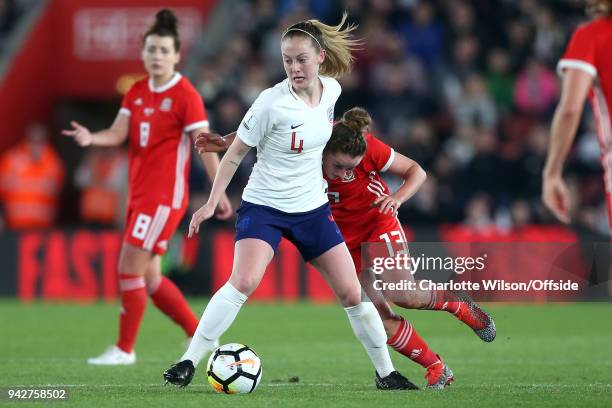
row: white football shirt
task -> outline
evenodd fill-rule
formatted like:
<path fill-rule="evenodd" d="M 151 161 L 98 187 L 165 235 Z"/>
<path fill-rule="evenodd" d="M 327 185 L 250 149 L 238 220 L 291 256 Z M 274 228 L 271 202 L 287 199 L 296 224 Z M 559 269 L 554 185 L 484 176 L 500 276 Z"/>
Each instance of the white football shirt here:
<path fill-rule="evenodd" d="M 257 160 L 242 196 L 243 200 L 256 204 L 264 205 L 289 213 L 310 211 L 327 203 L 326 189 L 327 185 L 323 178 L 322 169 L 322 152 L 331 135 L 334 115 L 334 106 L 341 92 L 341 87 L 335 79 L 328 77 L 319 77 L 323 85 L 322 97 L 318 106 L 310 107 L 294 93 L 288 79 L 262 92 L 246 114 L 237 131 L 237 136 L 248 146 L 257 146 Z"/>

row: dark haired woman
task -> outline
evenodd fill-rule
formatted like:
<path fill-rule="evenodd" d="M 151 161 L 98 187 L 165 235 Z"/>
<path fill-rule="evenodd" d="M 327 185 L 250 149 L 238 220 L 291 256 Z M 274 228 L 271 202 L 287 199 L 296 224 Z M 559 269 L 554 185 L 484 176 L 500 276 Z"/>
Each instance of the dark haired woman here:
<path fill-rule="evenodd" d="M 425 368 L 428 388 L 440 389 L 453 382 L 453 373 L 437 354 L 432 351 L 410 323 L 391 309 L 389 302 L 408 309 L 442 310 L 451 313 L 475 331 L 482 340 L 489 342 L 495 338 L 495 326 L 493 320 L 466 295 L 459 295 L 446 291 L 423 290 L 418 287 L 413 290 L 387 290 L 384 284 L 395 284 L 415 279 L 408 269 L 390 269 L 375 277 L 370 268 L 369 260 L 362 260 L 363 250 L 368 258 L 379 257 L 395 257 L 399 254 L 408 254 L 407 242 L 402 226 L 397 218 L 397 212 L 400 206 L 416 193 L 426 178 L 425 171 L 415 162 L 397 152 L 368 132 L 372 119 L 365 109 L 353 108 L 345 112 L 341 120 L 334 125 L 332 135 L 325 148 L 323 155 L 323 171 L 328 184 L 328 194 L 335 220 L 342 232 L 354 262 L 362 287 L 380 314 L 388 337 L 388 343 L 392 348 Z M 379 175 L 385 171 L 402 178 L 404 184 L 393 194 Z M 362 249 L 364 243 L 370 244 Z"/>
<path fill-rule="evenodd" d="M 73 137 L 80 146 L 117 146 L 129 138 L 129 200 L 126 224 L 118 266 L 120 291 L 122 306 L 120 315 L 118 341 L 101 355 L 87 360 L 90 365 L 129 365 L 135 362 L 134 346 L 149 294 L 155 305 L 181 327 L 189 338 L 195 333 L 198 321 L 178 288 L 161 274 L 161 257 L 166 251 L 170 239 L 184 215 L 188 205 L 188 173 L 191 150 L 190 137 L 209 130 L 207 117 L 202 99 L 189 81 L 174 70 L 180 59 L 180 41 L 177 30 L 177 18 L 171 10 L 164 9 L 157 13 L 156 20 L 143 37 L 142 59 L 148 76 L 134 84 L 125 96 L 116 119 L 110 128 L 93 133 L 77 122 L 70 122 L 73 129 L 62 131 L 65 135 Z M 203 153 L 201 157 L 210 178 L 214 177 L 219 161 L 216 153 Z M 216 206 L 216 216 L 221 219 L 230 218 L 233 209 L 224 193 Z"/>

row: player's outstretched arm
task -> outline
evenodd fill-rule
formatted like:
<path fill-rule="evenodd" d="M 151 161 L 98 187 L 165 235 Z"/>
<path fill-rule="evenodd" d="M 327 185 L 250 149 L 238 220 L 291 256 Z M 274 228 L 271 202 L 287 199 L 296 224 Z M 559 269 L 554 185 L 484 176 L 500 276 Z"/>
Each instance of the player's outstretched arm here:
<path fill-rule="evenodd" d="M 192 217 L 189 227 L 188 237 L 191 237 L 199 232 L 199 227 L 202 222 L 212 217 L 217 206 L 229 183 L 233 177 L 238 167 L 248 152 L 252 148 L 237 138 L 236 138 L 220 162 L 213 184 L 210 196 L 208 202 L 197 211 Z"/>
<path fill-rule="evenodd" d="M 71 121 L 71 125 L 72 129 L 62 130 L 62 134 L 66 136 L 73 137 L 80 146 L 84 147 L 92 145 L 97 146 L 116 146 L 122 144 L 127 138 L 129 130 L 129 117 L 124 114 L 119 113 L 110 128 L 97 132 L 93 133 L 86 127 L 75 121 Z"/>
<path fill-rule="evenodd" d="M 563 166 L 573 142 L 587 96 L 593 82 L 592 75 L 582 70 L 570 68 L 565 71 L 563 79 L 561 99 L 555 111 L 551 127 L 551 134 L 547 159 L 543 174 L 543 185 L 542 200 L 556 218 L 565 223 L 570 223 L 570 196 L 569 191 L 562 177 Z"/>
<path fill-rule="evenodd" d="M 200 154 L 204 152 L 219 152 L 226 151 L 233 142 L 237 132 L 233 132 L 227 135 L 223 136 L 216 133 L 211 133 L 203 132 L 198 134 L 195 139 L 195 145 L 196 149 Z"/>
<path fill-rule="evenodd" d="M 220 163 L 218 155 L 216 153 L 200 149 L 196 147 L 199 155 L 209 179 L 213 182 Z M 216 208 L 215 215 L 217 219 L 226 220 L 230 218 L 233 214 L 233 209 L 230 201 L 226 194 L 223 193 Z M 206 134 L 210 134 L 207 126 L 206 128 L 197 129 L 191 132 L 191 136 L 195 143 L 200 135 Z"/>
<path fill-rule="evenodd" d="M 426 173 L 419 164 L 405 156 L 396 152 L 394 160 L 387 171 L 403 179 L 403 185 L 395 192 L 388 196 L 377 198 L 372 205 L 374 207 L 378 206 L 381 213 L 389 213 L 396 215 L 400 206 L 417 192 L 426 179 Z"/>

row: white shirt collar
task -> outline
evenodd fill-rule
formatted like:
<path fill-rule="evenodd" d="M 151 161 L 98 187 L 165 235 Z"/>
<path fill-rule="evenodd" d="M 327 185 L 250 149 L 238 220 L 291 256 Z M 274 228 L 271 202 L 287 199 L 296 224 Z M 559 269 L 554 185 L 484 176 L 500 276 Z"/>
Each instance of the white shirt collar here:
<path fill-rule="evenodd" d="M 295 92 L 292 87 L 291 83 L 289 79 L 287 79 L 288 89 L 290 93 L 296 100 L 300 101 L 310 108 L 306 103 L 306 102 L 299 97 Z M 318 77 L 321 82 L 322 86 L 322 90 L 321 97 L 319 103 L 316 107 L 311 107 L 314 108 L 319 107 L 322 101 L 323 101 L 323 97 L 326 89 L 325 82 L 322 77 L 319 74 Z"/>
<path fill-rule="evenodd" d="M 161 93 L 166 91 L 178 83 L 182 77 L 181 73 L 175 72 L 175 73 L 171 79 L 165 84 L 157 88 L 155 88 L 152 77 L 151 79 L 150 77 L 148 83 L 150 91 L 156 93 Z"/>

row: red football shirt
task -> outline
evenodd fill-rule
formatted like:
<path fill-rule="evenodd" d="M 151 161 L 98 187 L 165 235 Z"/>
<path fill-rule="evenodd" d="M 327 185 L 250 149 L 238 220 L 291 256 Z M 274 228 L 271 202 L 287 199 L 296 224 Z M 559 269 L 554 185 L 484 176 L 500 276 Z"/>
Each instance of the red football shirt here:
<path fill-rule="evenodd" d="M 189 132 L 209 124 L 202 99 L 190 82 L 177 73 L 168 83 L 161 87 L 155 89 L 151 79 L 144 79 L 135 83 L 124 97 L 120 112 L 130 116 L 129 143 L 129 183 L 130 187 L 129 200 L 131 206 L 154 204 L 168 205 L 175 209 L 186 207 L 188 200 L 188 189 L 187 185 L 191 148 Z"/>
<path fill-rule="evenodd" d="M 344 179 L 331 180 L 325 176 L 328 186 L 328 194 L 334 218 L 344 237 L 348 247 L 352 248 L 361 244 L 362 238 L 368 232 L 370 227 L 384 223 L 394 224 L 397 218 L 388 214 L 381 214 L 378 209 L 370 206 L 377 197 L 389 195 L 389 189 L 385 182 L 380 178 L 379 173 L 386 171 L 391 166 L 395 154 L 392 148 L 370 134 L 366 134 L 367 147 L 366 152 L 360 164 L 353 169 Z"/>
<path fill-rule="evenodd" d="M 557 67 L 558 73 L 563 74 L 564 70 L 570 68 L 583 70 L 594 77 L 594 85 L 589 94 L 589 98 L 592 105 L 596 121 L 598 137 L 602 148 L 602 163 L 606 172 L 606 190 L 612 193 L 612 161 L 606 158 L 610 153 L 610 146 L 612 146 L 612 130 L 610 116 L 610 108 L 612 104 L 612 17 L 607 17 L 594 20 L 579 27 L 573 34 L 565 52 Z"/>

